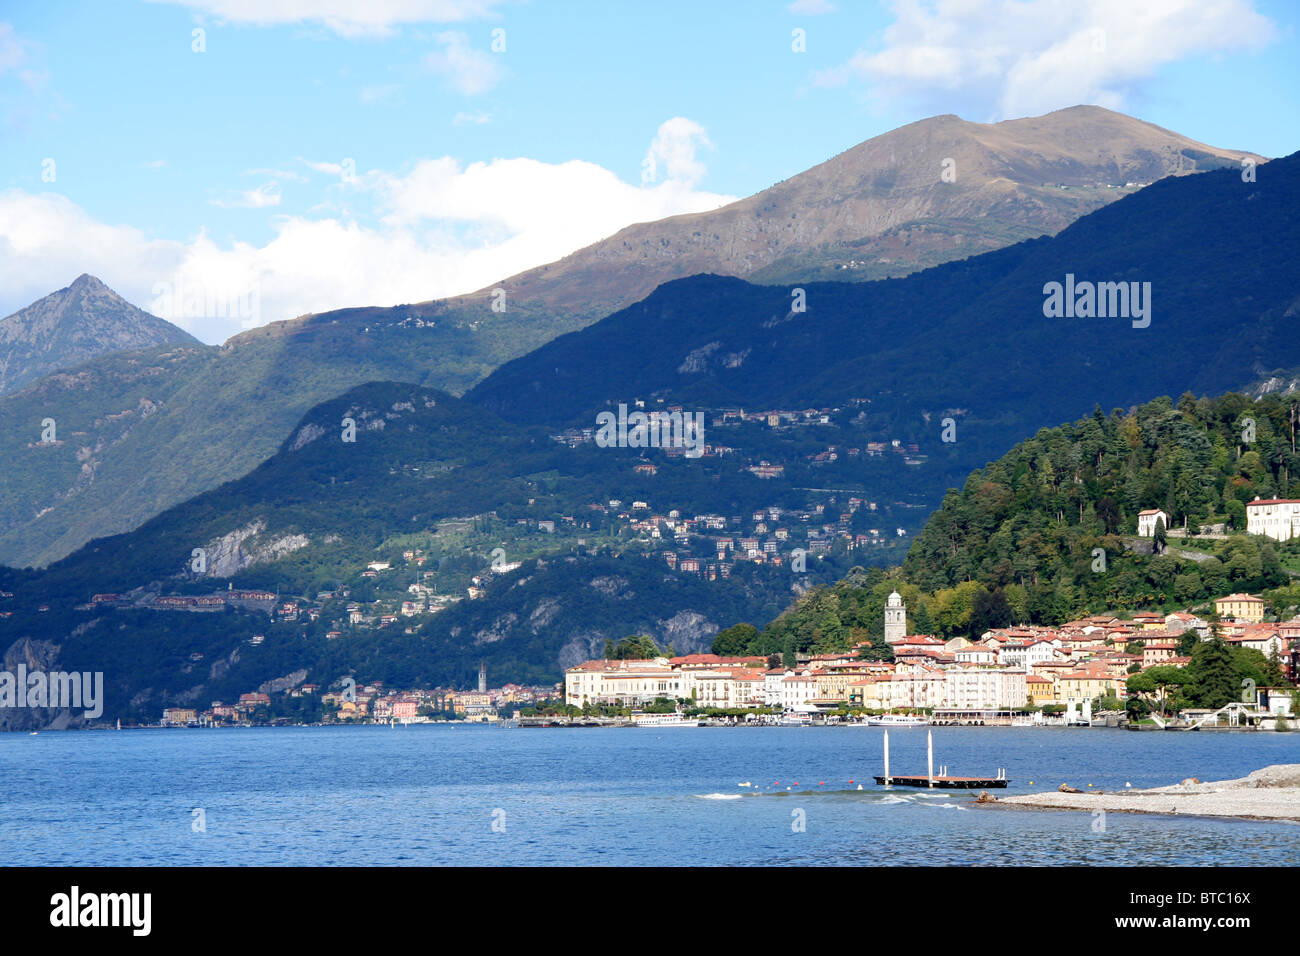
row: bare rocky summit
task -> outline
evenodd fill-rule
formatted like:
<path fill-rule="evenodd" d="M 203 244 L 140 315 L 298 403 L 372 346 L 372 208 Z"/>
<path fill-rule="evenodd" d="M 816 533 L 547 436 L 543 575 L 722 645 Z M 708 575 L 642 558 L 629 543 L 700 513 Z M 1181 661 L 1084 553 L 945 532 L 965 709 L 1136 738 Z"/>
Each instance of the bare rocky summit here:
<path fill-rule="evenodd" d="M 96 277 L 83 273 L 69 286 L 52 293 L 0 321 L 0 393 L 12 392 L 37 379 L 56 371 L 67 369 L 107 353 L 173 344 L 200 345 L 196 339 L 180 328 L 129 303 Z"/>
<path fill-rule="evenodd" d="M 1036 117 L 981 125 L 950 114 L 927 118 L 873 138 L 768 189 L 716 210 L 634 225 L 560 260 L 502 281 L 514 301 L 534 301 L 585 312 L 597 305 L 603 315 L 639 300 L 666 281 L 703 273 L 740 277 L 762 283 L 814 277 L 852 281 L 905 275 L 918 269 L 996 249 L 1032 237 L 1055 234 L 1080 217 L 1161 178 L 1239 165 L 1244 157 L 1263 162 L 1257 154 L 1207 145 L 1138 119 L 1095 106 L 1077 106 Z M 488 288 L 468 299 L 486 297 Z"/>

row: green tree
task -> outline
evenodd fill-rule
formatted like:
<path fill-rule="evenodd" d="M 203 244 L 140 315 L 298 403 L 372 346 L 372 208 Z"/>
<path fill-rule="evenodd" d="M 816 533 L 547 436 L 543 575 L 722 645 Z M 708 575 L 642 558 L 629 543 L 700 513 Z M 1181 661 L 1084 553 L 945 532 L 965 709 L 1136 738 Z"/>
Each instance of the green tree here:
<path fill-rule="evenodd" d="M 711 649 L 714 654 L 725 657 L 737 657 L 752 653 L 752 649 L 759 636 L 759 630 L 749 623 L 740 623 L 718 632 L 711 644 Z"/>
<path fill-rule="evenodd" d="M 968 629 L 969 635 L 976 639 L 990 630 L 1008 627 L 1012 623 L 1013 617 L 1012 610 L 1004 592 L 1000 587 L 992 591 L 981 589 L 974 595 Z"/>
<path fill-rule="evenodd" d="M 1208 640 L 1200 643 L 1193 649 L 1191 662 L 1187 665 L 1189 697 L 1196 706 L 1217 709 L 1238 698 L 1240 691 L 1240 678 L 1229 647 L 1221 637 L 1215 635 Z"/>
<path fill-rule="evenodd" d="M 621 640 L 614 649 L 614 658 L 637 660 L 651 659 L 661 656 L 663 652 L 658 647 L 652 638 L 646 635 L 632 635 Z"/>

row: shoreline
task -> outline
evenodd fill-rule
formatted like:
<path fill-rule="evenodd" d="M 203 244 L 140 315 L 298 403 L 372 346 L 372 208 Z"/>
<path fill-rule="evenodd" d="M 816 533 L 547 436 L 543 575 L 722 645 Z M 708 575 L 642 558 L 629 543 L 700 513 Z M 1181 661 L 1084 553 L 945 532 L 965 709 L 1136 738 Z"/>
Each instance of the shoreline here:
<path fill-rule="evenodd" d="M 999 797 L 982 805 L 1015 809 L 1044 809 L 1095 812 L 1135 813 L 1273 822 L 1300 823 L 1300 764 L 1281 764 L 1261 768 L 1242 778 L 1209 782 L 1187 782 L 1144 790 L 1096 791 L 1078 793 L 1052 792 Z"/>

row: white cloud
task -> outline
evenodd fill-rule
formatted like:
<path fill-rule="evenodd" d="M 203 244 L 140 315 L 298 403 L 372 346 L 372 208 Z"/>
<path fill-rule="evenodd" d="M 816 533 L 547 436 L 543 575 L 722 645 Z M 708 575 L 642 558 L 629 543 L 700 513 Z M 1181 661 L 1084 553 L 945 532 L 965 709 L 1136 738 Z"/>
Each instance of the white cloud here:
<path fill-rule="evenodd" d="M 650 188 L 626 183 L 604 167 L 577 160 L 556 164 L 521 158 L 464 164 L 452 158 L 424 160 L 402 175 L 377 170 L 358 174 L 349 195 L 372 204 L 374 216 L 365 221 L 337 212 L 318 218 L 283 214 L 273 217 L 274 237 L 261 246 L 239 241 L 220 245 L 203 232 L 183 241 L 153 239 L 131 227 L 98 223 L 68 199 L 54 193 L 0 192 L 0 314 L 7 314 L 70 282 L 79 273 L 92 272 L 136 304 L 151 308 L 209 342 L 217 342 L 245 328 L 306 313 L 362 305 L 391 305 L 472 292 L 520 271 L 555 260 L 631 224 L 715 208 L 735 198 L 698 191 L 684 178 L 670 178 Z M 238 308 L 196 313 L 180 300 L 196 289 Z M 681 174 L 680 160 L 666 165 Z M 252 312 L 242 307 L 255 298 Z M 324 170 L 334 164 L 310 163 Z"/>
<path fill-rule="evenodd" d="M 457 127 L 471 125 L 484 125 L 491 122 L 491 115 L 486 112 L 481 111 L 477 112 L 459 112 L 452 118 L 452 125 Z"/>
<path fill-rule="evenodd" d="M 701 148 L 712 148 L 704 129 L 700 124 L 683 117 L 675 117 L 660 125 L 643 161 L 643 170 L 647 171 L 646 181 L 656 182 L 662 179 L 694 186 L 704 177 L 705 165 L 697 157 L 697 151 Z"/>
<path fill-rule="evenodd" d="M 264 177 L 270 177 L 277 180 L 284 180 L 296 182 L 307 182 L 307 177 L 301 173 L 293 170 L 288 170 L 273 168 L 253 168 L 244 171 L 244 175 Z"/>
<path fill-rule="evenodd" d="M 225 208 L 251 208 L 256 209 L 280 206 L 281 198 L 280 183 L 273 181 L 249 190 L 239 191 L 232 196 L 210 200 L 210 204 Z"/>
<path fill-rule="evenodd" d="M 488 92 L 502 80 L 505 72 L 499 61 L 499 55 L 471 46 L 469 38 L 465 33 L 458 31 L 446 31 L 437 35 L 435 39 L 439 45 L 438 49 L 426 55 L 422 64 L 426 70 L 441 77 L 460 93 L 471 96 Z"/>
<path fill-rule="evenodd" d="M 319 23 L 343 36 L 383 35 L 404 24 L 461 22 L 490 14 L 502 0 L 150 0 L 159 3 L 175 3 L 226 22 L 268 26 L 301 23 Z"/>
<path fill-rule="evenodd" d="M 821 85 L 840 85 L 858 78 L 869 81 L 871 95 L 882 100 L 908 100 L 925 112 L 962 112 L 974 119 L 997 119 L 1036 114 L 1083 103 L 1122 108 L 1127 97 L 1163 65 L 1192 56 L 1258 48 L 1272 40 L 1274 24 L 1254 10 L 1252 0 L 1153 0 L 1144 4 L 1123 0 L 1079 0 L 1066 4 L 1045 0 L 895 0 L 895 21 L 884 31 L 882 48 L 874 52 L 860 51 L 845 65 L 818 73 L 814 81 Z"/>
<path fill-rule="evenodd" d="M 299 160 L 313 170 L 330 175 L 337 176 L 341 175 L 343 171 L 343 167 L 340 163 L 336 163 L 327 161 L 314 161 L 301 159 Z"/>
<path fill-rule="evenodd" d="M 34 51 L 39 55 L 41 46 L 19 37 L 10 23 L 0 21 L 0 76 L 11 73 L 32 93 L 42 93 L 48 85 L 49 73 L 45 68 L 34 63 L 33 56 Z"/>

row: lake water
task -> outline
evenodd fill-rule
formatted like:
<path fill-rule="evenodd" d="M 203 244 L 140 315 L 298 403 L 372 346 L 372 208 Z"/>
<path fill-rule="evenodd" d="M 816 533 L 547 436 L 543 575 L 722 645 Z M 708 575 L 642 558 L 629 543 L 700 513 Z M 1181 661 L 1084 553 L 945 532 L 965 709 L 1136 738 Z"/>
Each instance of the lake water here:
<path fill-rule="evenodd" d="M 0 863 L 7 865 L 272 865 L 387 864 L 562 865 L 995 864 L 1292 865 L 1300 855 L 1300 825 L 1155 816 L 999 809 L 973 806 L 973 794 L 876 788 L 870 776 L 882 772 L 881 728 L 508 729 L 480 726 L 351 727 L 0 734 Z M 1272 763 L 1300 762 L 1300 733 L 1146 733 L 1080 728 L 934 728 L 936 764 L 946 763 L 951 774 L 992 776 L 1003 766 L 1012 782 L 1006 793 L 1053 789 L 1060 783 L 1109 789 L 1236 777 Z M 890 730 L 893 773 L 925 771 L 925 728 Z"/>

